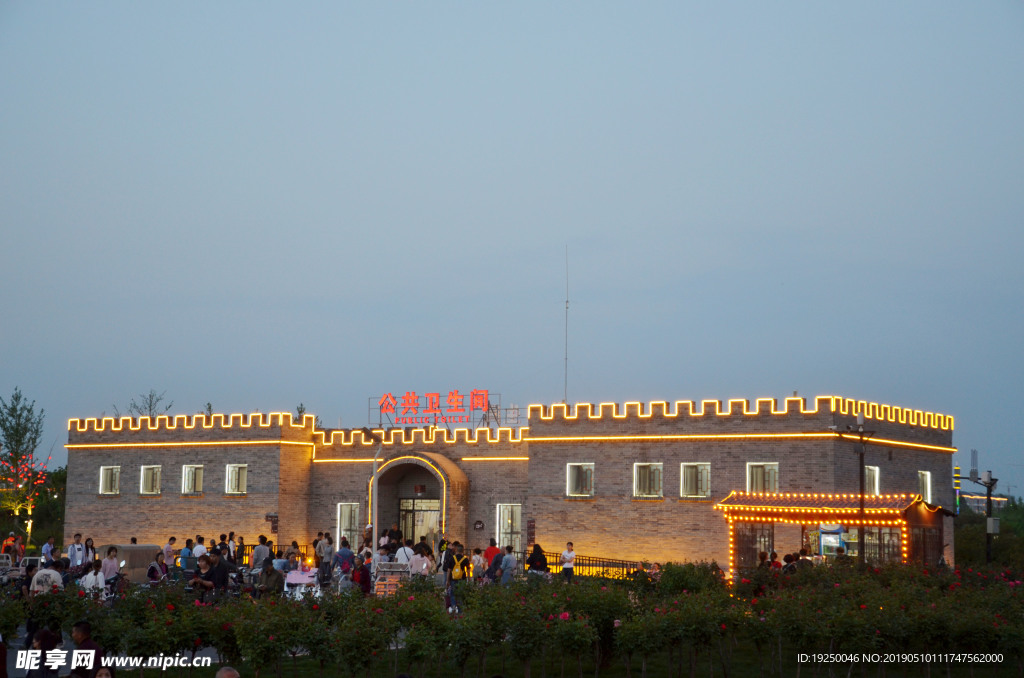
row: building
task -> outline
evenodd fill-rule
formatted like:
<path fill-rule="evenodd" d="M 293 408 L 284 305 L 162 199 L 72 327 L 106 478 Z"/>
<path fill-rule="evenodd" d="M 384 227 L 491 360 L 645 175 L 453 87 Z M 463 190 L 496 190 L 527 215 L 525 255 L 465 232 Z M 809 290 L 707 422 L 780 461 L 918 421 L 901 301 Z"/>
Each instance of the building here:
<path fill-rule="evenodd" d="M 864 414 L 864 474 L 868 495 L 907 494 L 935 507 L 953 508 L 951 416 L 831 396 L 813 398 L 705 401 L 529 406 L 528 427 L 447 430 L 428 423 L 416 428 L 322 430 L 310 414 L 297 423 L 289 413 L 70 420 L 66 537 L 79 531 L 100 543 L 123 542 L 133 535 L 141 542 L 164 543 L 168 536 L 218 535 L 232 529 L 252 543 L 259 533 L 278 541 L 307 543 L 322 529 L 353 538 L 370 522 L 379 528 L 397 523 L 407 537 L 445 533 L 473 547 L 493 538 L 521 549 L 535 542 L 555 551 L 571 540 L 579 553 L 634 560 L 731 560 L 729 521 L 714 506 L 735 492 L 835 495 L 860 493 L 858 413 Z M 796 551 L 816 524 L 778 523 L 760 527 L 749 547 Z M 939 526 L 947 560 L 952 561 L 952 520 L 946 515 Z"/>

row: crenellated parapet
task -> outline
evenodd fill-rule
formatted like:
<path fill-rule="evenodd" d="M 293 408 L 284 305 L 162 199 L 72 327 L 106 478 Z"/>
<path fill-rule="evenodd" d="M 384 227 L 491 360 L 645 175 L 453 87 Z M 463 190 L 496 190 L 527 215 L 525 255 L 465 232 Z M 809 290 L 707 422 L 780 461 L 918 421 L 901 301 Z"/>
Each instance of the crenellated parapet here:
<path fill-rule="evenodd" d="M 529 405 L 529 417 L 531 421 L 551 421 L 646 420 L 657 419 L 670 420 L 688 417 L 694 419 L 736 417 L 792 416 L 797 415 L 834 414 L 854 417 L 861 413 L 870 420 L 951 432 L 955 426 L 953 416 L 836 396 L 817 396 L 816 398 L 790 397 L 780 400 L 771 398 L 715 400 L 682 400 L 669 403 L 665 401 L 613 403 L 605 402 L 596 405 L 589 403 L 541 405 Z"/>
<path fill-rule="evenodd" d="M 290 412 L 280 412 L 262 413 L 252 413 L 176 415 L 161 415 L 154 417 L 131 417 L 73 418 L 68 420 L 68 431 L 79 433 L 95 433 L 137 431 L 179 431 L 190 430 L 271 428 L 276 427 L 314 430 L 316 416 L 308 414 L 303 417 L 302 423 L 296 425 L 294 417 Z"/>
<path fill-rule="evenodd" d="M 346 429 L 325 431 L 319 430 L 314 432 L 316 444 L 334 447 L 374 448 L 378 442 L 373 436 L 377 436 L 385 446 L 392 446 L 473 444 L 517 443 L 522 442 L 526 428 L 514 428 L 507 427 L 492 429 L 484 427 L 475 429 L 462 428 L 450 430 L 434 427 L 405 429 L 399 428 L 373 430 L 371 436 L 358 429 Z"/>

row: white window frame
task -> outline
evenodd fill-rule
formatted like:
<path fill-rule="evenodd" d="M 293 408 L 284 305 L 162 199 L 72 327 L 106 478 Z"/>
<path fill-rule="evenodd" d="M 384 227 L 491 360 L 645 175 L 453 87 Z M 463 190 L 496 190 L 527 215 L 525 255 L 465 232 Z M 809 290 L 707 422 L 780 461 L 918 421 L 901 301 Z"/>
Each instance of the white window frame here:
<path fill-rule="evenodd" d="M 779 493 L 779 462 L 746 462 L 746 490 L 748 493 L 752 492 Z M 768 476 L 767 471 L 769 467 L 774 467 L 775 473 L 775 485 L 774 489 L 756 490 L 752 489 L 752 477 L 751 472 L 753 467 L 765 467 L 767 480 Z"/>
<path fill-rule="evenodd" d="M 120 495 L 119 481 L 120 466 L 101 466 L 99 470 L 99 494 L 104 495 Z M 104 481 L 106 472 L 111 472 L 112 483 L 112 487 L 105 485 Z"/>
<path fill-rule="evenodd" d="M 876 496 L 880 495 L 880 467 L 876 466 L 866 465 L 864 466 L 865 480 L 865 493 L 868 495 L 872 495 Z M 871 470 L 871 474 L 869 474 L 869 469 Z M 874 482 L 872 482 L 872 473 Z"/>
<path fill-rule="evenodd" d="M 927 503 L 932 504 L 932 475 L 930 471 L 918 470 L 918 488 L 923 500 Z M 927 492 L 921 492 L 923 480 L 923 488 Z"/>
<path fill-rule="evenodd" d="M 496 504 L 496 530 L 495 535 L 499 546 L 502 550 L 508 545 L 512 544 L 514 553 L 518 553 L 522 551 L 522 504 Z M 507 507 L 510 510 L 513 517 L 511 521 L 511 526 L 502 524 L 503 509 Z"/>
<path fill-rule="evenodd" d="M 710 479 L 710 462 L 685 462 L 680 464 L 680 497 L 687 498 L 707 498 L 711 496 Z M 695 468 L 697 473 L 696 484 L 696 493 L 686 493 L 686 477 L 688 468 Z M 701 492 L 701 487 L 703 485 L 703 492 Z M 703 474 L 703 483 L 701 477 Z"/>
<path fill-rule="evenodd" d="M 153 496 L 161 494 L 161 480 L 162 470 L 160 465 L 143 465 L 140 469 L 140 481 L 139 494 Z M 153 478 L 149 488 L 147 488 L 147 474 L 151 474 Z"/>
<path fill-rule="evenodd" d="M 335 542 L 336 548 L 340 548 L 343 526 L 346 530 L 351 528 L 352 534 L 346 535 L 349 540 L 350 546 L 354 552 L 361 546 L 362 542 L 359 517 L 359 512 L 360 504 L 355 502 L 338 502 L 336 512 L 336 529 Z M 343 525 L 342 519 L 343 507 L 349 512 L 350 520 L 347 525 Z"/>
<path fill-rule="evenodd" d="M 234 495 L 243 495 L 247 494 L 247 464 L 227 464 L 225 475 L 225 494 Z M 242 471 L 242 482 L 238 484 L 238 472 Z M 232 481 L 234 477 L 235 482 Z"/>
<path fill-rule="evenodd" d="M 186 495 L 203 494 L 204 465 L 182 465 L 182 481 L 181 494 Z"/>
<path fill-rule="evenodd" d="M 573 497 L 590 497 L 594 496 L 594 463 L 590 462 L 584 462 L 580 463 L 566 463 L 566 496 Z M 573 475 L 574 469 L 583 473 L 585 478 L 589 475 L 589 483 L 584 480 L 584 491 L 574 491 L 573 482 Z M 589 489 L 585 486 L 589 484 Z"/>
<path fill-rule="evenodd" d="M 664 496 L 664 464 L 660 462 L 637 462 L 633 464 L 633 496 L 637 498 L 660 498 Z M 649 467 L 653 469 L 657 468 L 657 488 L 656 492 L 648 493 L 641 493 L 639 486 L 640 467 Z"/>

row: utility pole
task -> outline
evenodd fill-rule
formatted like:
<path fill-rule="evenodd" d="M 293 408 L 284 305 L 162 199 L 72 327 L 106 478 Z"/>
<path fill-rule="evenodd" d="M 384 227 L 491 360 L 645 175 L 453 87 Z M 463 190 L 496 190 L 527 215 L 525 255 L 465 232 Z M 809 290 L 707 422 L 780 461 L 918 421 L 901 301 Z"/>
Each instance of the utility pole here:
<path fill-rule="evenodd" d="M 993 517 L 992 495 L 999 479 L 993 478 L 990 470 L 986 471 L 979 476 L 977 468 L 977 450 L 972 450 L 972 468 L 970 474 L 970 480 L 985 487 L 986 491 L 986 563 L 990 565 L 992 561 L 993 537 L 999 530 L 999 520 Z"/>

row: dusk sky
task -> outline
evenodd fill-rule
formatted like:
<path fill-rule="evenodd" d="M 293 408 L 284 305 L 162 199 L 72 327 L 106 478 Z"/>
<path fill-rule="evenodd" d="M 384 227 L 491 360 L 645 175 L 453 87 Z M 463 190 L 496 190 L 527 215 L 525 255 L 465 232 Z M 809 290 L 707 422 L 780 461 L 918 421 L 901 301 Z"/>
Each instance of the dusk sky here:
<path fill-rule="evenodd" d="M 0 391 L 5 400 L 16 386 L 46 411 L 45 452 L 64 464 L 67 418 L 109 415 L 152 387 L 174 401 L 173 413 L 294 410 L 301 401 L 328 426 L 365 426 L 369 400 L 387 392 L 489 389 L 506 405 L 562 401 L 567 247 L 569 261 L 568 400 L 585 402 L 839 395 L 955 415 L 955 461 L 967 468 L 972 447 L 1011 493 L 1024 496 L 1021 411 L 1024 406 L 1024 4 L 1018 1 L 861 3 L 36 3 L 7 1 L 0 3 Z"/>

